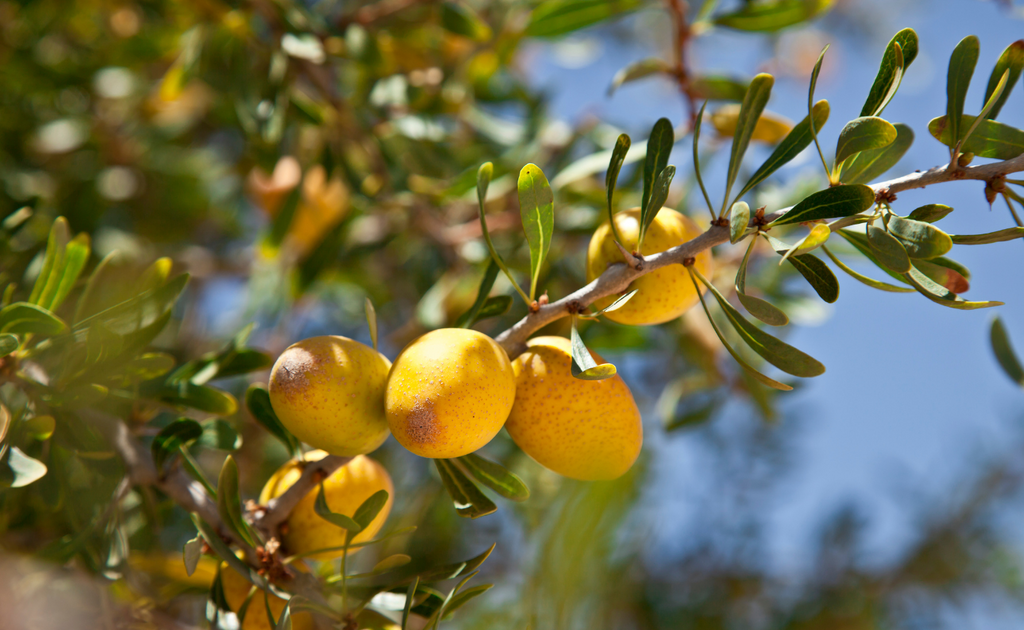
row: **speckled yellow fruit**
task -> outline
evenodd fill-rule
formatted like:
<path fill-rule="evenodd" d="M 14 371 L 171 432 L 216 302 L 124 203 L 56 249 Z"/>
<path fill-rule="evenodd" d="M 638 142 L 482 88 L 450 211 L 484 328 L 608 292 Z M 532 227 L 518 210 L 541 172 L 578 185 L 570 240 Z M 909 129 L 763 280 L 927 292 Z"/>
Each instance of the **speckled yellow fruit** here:
<path fill-rule="evenodd" d="M 765 111 L 760 116 L 751 135 L 751 140 L 772 144 L 780 142 L 792 129 L 793 123 L 784 117 Z M 720 135 L 728 137 L 734 136 L 738 123 L 741 106 L 737 104 L 724 105 L 714 112 L 711 117 L 712 124 Z"/>
<path fill-rule="evenodd" d="M 390 476 L 383 466 L 371 458 L 362 455 L 355 457 L 323 481 L 325 499 L 332 512 L 353 516 L 358 507 L 373 494 L 384 489 L 390 494 L 387 503 L 367 528 L 354 537 L 351 542 L 361 542 L 373 538 L 379 531 L 390 513 L 394 498 L 394 487 Z M 288 554 L 306 553 L 320 549 L 345 545 L 345 531 L 320 517 L 315 511 L 315 501 L 320 489 L 318 485 L 297 504 L 282 529 L 284 546 Z M 296 459 L 283 466 L 271 476 L 261 492 L 260 503 L 266 505 L 271 499 L 281 495 L 301 476 L 302 467 Z M 306 462 L 317 461 L 328 454 L 322 451 L 312 451 L 305 454 Z M 342 551 L 318 554 L 312 557 L 318 561 L 342 556 Z M 358 547 L 349 551 L 349 555 L 358 551 Z"/>
<path fill-rule="evenodd" d="M 221 563 L 221 582 L 226 600 L 231 610 L 237 613 L 247 597 L 252 585 L 248 580 L 231 568 L 225 563 Z M 268 618 L 262 592 L 256 592 L 251 601 L 241 626 L 241 630 L 273 630 L 274 626 Z M 299 612 L 291 615 L 293 630 L 312 630 L 314 626 L 311 615 L 307 612 Z M 285 600 L 268 593 L 269 606 L 275 618 L 278 619 L 286 604 Z"/>
<path fill-rule="evenodd" d="M 359 342 L 340 336 L 321 336 L 309 338 L 292 345 L 283 352 L 273 367 L 269 383 L 269 394 L 272 407 L 284 426 L 303 442 L 334 455 L 349 456 L 368 453 L 379 447 L 387 438 L 388 428 L 384 412 L 384 393 L 390 363 L 386 357 Z"/>
<path fill-rule="evenodd" d="M 608 480 L 617 478 L 628 471 L 640 453 L 643 437 L 641 417 L 630 390 L 619 375 L 597 381 L 576 379 L 571 374 L 570 340 L 560 337 L 539 337 L 529 340 L 527 350 L 512 363 L 516 378 L 516 399 L 505 428 L 518 446 L 538 463 L 560 475 L 581 480 Z M 599 364 L 605 362 L 593 351 L 592 355 Z"/>
<path fill-rule="evenodd" d="M 396 359 L 388 379 L 385 401 L 388 422 L 394 436 L 405 448 L 418 455 L 431 458 L 453 458 L 468 454 L 482 447 L 498 433 L 507 418 L 515 397 L 515 379 L 507 354 L 493 339 L 476 331 L 464 329 L 440 329 L 428 333 L 409 344 Z"/>
<path fill-rule="evenodd" d="M 624 306 L 605 315 L 609 319 L 623 324 L 636 325 L 650 325 L 663 323 L 677 318 L 699 301 L 686 267 L 676 264 L 660 268 L 635 280 L 629 288 L 639 290 Z M 690 240 L 701 234 L 699 227 L 687 217 L 669 208 L 662 208 L 649 227 L 640 253 L 647 256 L 664 251 Z M 589 244 L 587 256 L 587 277 L 589 282 L 601 275 L 610 264 L 623 262 L 623 257 L 616 246 L 610 224 L 606 222 L 596 230 Z M 635 208 L 615 214 L 616 226 L 628 250 L 634 251 L 638 236 L 640 209 Z M 711 250 L 705 250 L 696 257 L 695 267 L 707 278 L 712 270 Z M 619 296 L 610 296 L 594 303 L 599 308 L 605 308 Z"/>

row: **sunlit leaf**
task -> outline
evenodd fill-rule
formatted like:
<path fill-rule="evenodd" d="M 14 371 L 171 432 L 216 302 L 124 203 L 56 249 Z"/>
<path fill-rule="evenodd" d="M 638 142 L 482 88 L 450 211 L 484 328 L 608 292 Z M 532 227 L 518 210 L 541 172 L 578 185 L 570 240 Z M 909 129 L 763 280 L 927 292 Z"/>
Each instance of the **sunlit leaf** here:
<path fill-rule="evenodd" d="M 781 167 L 792 160 L 811 144 L 813 138 L 809 116 L 796 125 L 778 145 L 773 152 L 750 178 L 738 194 L 736 198 L 741 198 L 747 192 L 766 179 Z M 828 120 L 830 108 L 827 101 L 822 100 L 815 104 L 813 110 L 815 130 L 820 130 Z"/>
<path fill-rule="evenodd" d="M 631 299 L 638 293 L 639 289 L 635 289 L 623 294 L 606 307 L 595 313 L 595 315 L 600 315 L 620 309 Z"/>
<path fill-rule="evenodd" d="M 918 38 L 916 33 L 913 29 L 907 28 L 896 33 L 887 46 L 882 58 L 878 72 L 859 116 L 879 116 L 887 103 L 886 96 L 890 97 L 891 87 L 894 83 L 900 70 L 898 62 L 902 55 L 902 72 L 906 71 L 918 54 Z M 897 45 L 900 52 L 897 52 Z"/>
<path fill-rule="evenodd" d="M 622 243 L 621 235 L 619 235 L 614 219 L 615 210 L 613 202 L 614 193 L 621 168 L 628 154 L 631 143 L 630 137 L 626 134 L 620 134 L 612 150 L 608 169 L 606 175 L 606 185 L 607 207 L 609 223 L 617 242 Z"/>
<path fill-rule="evenodd" d="M 241 498 L 239 491 L 239 482 L 237 465 L 232 455 L 228 455 L 224 462 L 219 475 L 217 486 L 217 497 L 218 512 L 226 527 L 239 538 L 251 546 L 257 545 L 242 514 Z"/>
<path fill-rule="evenodd" d="M 887 226 L 890 233 L 901 241 L 910 257 L 926 259 L 944 255 L 951 249 L 953 243 L 951 237 L 943 231 L 929 223 L 908 219 L 894 215 L 890 215 L 887 221 Z"/>
<path fill-rule="evenodd" d="M 920 207 L 911 212 L 907 219 L 929 223 L 937 222 L 953 211 L 953 208 L 942 204 L 930 204 Z"/>
<path fill-rule="evenodd" d="M 497 492 L 505 498 L 516 501 L 523 501 L 530 497 L 529 490 L 520 478 L 500 465 L 473 453 L 457 459 L 476 480 Z"/>
<path fill-rule="evenodd" d="M 365 500 L 357 509 L 352 518 L 360 526 L 361 530 L 365 530 L 381 511 L 387 503 L 390 494 L 384 490 L 379 490 Z"/>
<path fill-rule="evenodd" d="M 841 181 L 847 184 L 866 184 L 887 172 L 906 154 L 914 140 L 914 133 L 910 127 L 901 123 L 894 123 L 897 134 L 895 140 L 885 147 L 863 151 L 852 156 L 844 162 L 841 177 Z"/>
<path fill-rule="evenodd" d="M 771 226 L 775 226 L 816 220 L 851 216 L 867 210 L 874 204 L 875 193 L 869 186 L 857 184 L 836 186 L 814 193 L 803 200 L 782 216 L 771 223 Z"/>
<path fill-rule="evenodd" d="M 234 428 L 231 424 L 224 420 L 220 419 L 213 419 L 203 423 L 203 432 L 197 442 L 198 445 L 207 448 L 225 451 L 234 451 L 241 447 L 242 443 L 242 437 Z"/>
<path fill-rule="evenodd" d="M 460 608 L 474 598 L 482 594 L 494 586 L 493 584 L 485 584 L 463 590 L 452 597 L 444 608 L 444 614 L 442 619 L 450 619 L 456 610 Z"/>
<path fill-rule="evenodd" d="M 738 299 L 751 315 L 764 323 L 774 326 L 783 326 L 789 324 L 789 319 L 785 312 L 765 300 L 746 294 L 745 281 L 749 259 L 757 240 L 755 237 L 748 247 L 737 273 L 735 284 Z"/>
<path fill-rule="evenodd" d="M 672 67 L 667 62 L 660 58 L 655 57 L 640 60 L 632 63 L 616 72 L 608 89 L 608 96 L 612 95 L 619 87 L 626 83 L 654 75 L 671 73 Z"/>
<path fill-rule="evenodd" d="M 49 233 L 43 265 L 34 285 L 28 301 L 31 304 L 38 305 L 45 309 L 55 294 L 60 281 L 59 272 L 67 245 L 70 238 L 68 223 L 64 217 L 58 217 L 52 225 Z"/>
<path fill-rule="evenodd" d="M 535 297 L 537 285 L 542 265 L 550 248 L 554 225 L 554 213 L 553 194 L 547 179 L 539 167 L 533 164 L 528 164 L 520 171 L 518 186 L 521 218 L 530 250 L 531 286 L 529 295 L 531 300 Z"/>
<path fill-rule="evenodd" d="M 897 136 L 897 130 L 892 124 L 882 118 L 874 117 L 860 117 L 848 123 L 841 132 L 838 141 L 836 151 L 836 164 L 841 164 L 848 158 L 863 151 L 882 149 L 893 143 Z"/>
<path fill-rule="evenodd" d="M 441 23 L 443 28 L 449 32 L 469 38 L 475 41 L 482 42 L 489 40 L 492 35 L 491 29 L 487 23 L 469 7 L 460 2 L 450 1 L 444 1 L 441 8 Z"/>
<path fill-rule="evenodd" d="M 373 349 L 377 351 L 378 343 L 378 332 L 376 311 L 374 306 L 369 297 L 366 296 L 364 306 L 365 314 Z"/>
<path fill-rule="evenodd" d="M 1024 227 L 1013 227 L 988 233 L 971 235 L 950 235 L 952 243 L 962 245 L 978 245 L 1013 240 L 1024 237 Z"/>
<path fill-rule="evenodd" d="M 155 465 L 158 471 L 162 471 L 167 461 L 178 453 L 179 447 L 185 446 L 201 437 L 203 433 L 203 427 L 194 420 L 186 418 L 179 418 L 169 424 L 160 431 L 154 439 L 151 445 L 151 451 Z"/>
<path fill-rule="evenodd" d="M 476 300 L 469 310 L 462 314 L 456 321 L 454 326 L 458 328 L 469 328 L 480 319 L 478 316 L 485 303 L 488 301 L 488 296 L 500 270 L 497 264 L 491 259 L 479 286 Z"/>
<path fill-rule="evenodd" d="M 77 281 L 89 258 L 91 250 L 89 236 L 83 233 L 78 235 L 69 242 L 65 250 L 59 269 L 55 269 L 53 275 L 58 281 L 55 291 L 48 301 L 39 305 L 54 311 L 61 306 Z"/>
<path fill-rule="evenodd" d="M 666 167 L 674 144 L 674 132 L 670 121 L 666 118 L 660 118 L 655 123 L 648 140 L 643 172 L 643 188 L 641 206 L 642 212 L 646 212 L 650 205 L 650 200 L 654 190 L 656 182 Z"/>
<path fill-rule="evenodd" d="M 1010 338 L 1000 317 L 996 316 L 992 322 L 990 330 L 990 341 L 998 362 L 1010 379 L 1024 388 L 1024 368 L 1021 363 L 1011 344 Z"/>
<path fill-rule="evenodd" d="M 1004 92 L 1009 76 L 1010 71 L 1006 70 L 996 85 L 995 90 L 988 100 L 984 105 L 982 110 L 963 134 L 962 141 L 967 142 L 982 121 L 988 120 L 988 115 L 991 110 Z"/>
<path fill-rule="evenodd" d="M 253 384 L 247 390 L 245 400 L 246 406 L 254 418 L 258 422 L 283 444 L 289 452 L 293 454 L 297 452 L 299 446 L 298 441 L 283 425 L 277 417 L 272 407 L 267 390 L 261 386 Z"/>
<path fill-rule="evenodd" d="M 196 537 L 186 542 L 183 548 L 183 558 L 186 574 L 191 577 L 195 571 L 201 558 L 203 545 L 200 535 Z"/>
<path fill-rule="evenodd" d="M 995 301 L 981 302 L 966 301 L 944 287 L 938 284 L 916 269 L 912 268 L 910 272 L 903 274 L 907 281 L 923 295 L 932 301 L 944 306 L 961 310 L 971 310 L 999 306 L 1004 303 Z"/>
<path fill-rule="evenodd" d="M 597 364 L 589 350 L 585 346 L 578 332 L 576 325 L 576 319 L 572 318 L 571 332 L 570 336 L 572 361 L 571 366 L 571 373 L 573 377 L 584 380 L 602 380 L 614 376 L 617 371 L 615 366 L 609 363 Z"/>
<path fill-rule="evenodd" d="M 772 88 L 774 84 L 774 76 L 763 73 L 754 77 L 740 107 L 731 149 L 723 205 L 723 211 L 728 203 L 731 190 L 739 171 L 743 158 L 762 112 L 770 97 Z"/>
<path fill-rule="evenodd" d="M 669 165 L 663 169 L 656 179 L 649 199 L 647 205 L 641 213 L 641 221 L 640 232 L 637 243 L 637 250 L 640 250 L 648 229 L 666 202 L 668 196 L 671 183 L 676 171 L 675 166 Z"/>
<path fill-rule="evenodd" d="M 464 517 L 477 518 L 494 512 L 498 509 L 457 466 L 444 459 L 435 459 L 434 462 L 445 488 L 452 500 L 459 515 Z"/>
<path fill-rule="evenodd" d="M 873 279 L 857 272 L 848 266 L 835 256 L 827 247 L 823 247 L 823 250 L 826 254 L 838 267 L 849 275 L 865 285 L 882 291 L 896 293 L 913 293 L 914 289 L 896 286 Z"/>
<path fill-rule="evenodd" d="M 0 358 L 3 358 L 18 348 L 19 344 L 18 338 L 12 334 L 6 333 L 0 335 Z"/>
<path fill-rule="evenodd" d="M 750 219 L 750 212 L 749 205 L 745 202 L 740 201 L 733 204 L 729 214 L 730 226 L 730 241 L 735 244 L 742 238 L 747 231 Z"/>
<path fill-rule="evenodd" d="M 557 37 L 627 13 L 640 7 L 638 0 L 549 0 L 538 5 L 531 14 L 526 30 L 526 34 L 533 37 Z"/>
<path fill-rule="evenodd" d="M 690 80 L 690 88 L 695 98 L 702 100 L 713 100 L 742 101 L 749 87 L 749 83 L 725 76 L 711 75 L 699 75 Z"/>
<path fill-rule="evenodd" d="M 979 54 L 980 44 L 977 36 L 971 35 L 962 39 L 954 49 L 950 58 L 947 75 L 947 100 L 946 117 L 950 122 L 950 128 L 951 146 L 956 146 L 961 139 L 966 128 L 962 125 L 961 118 L 963 114 L 967 91 L 972 78 Z"/>
<path fill-rule="evenodd" d="M 970 287 L 969 278 L 971 273 L 962 265 L 943 256 L 926 260 L 916 259 L 912 262 L 915 268 L 934 282 L 951 292 L 959 294 L 968 291 Z"/>
<path fill-rule="evenodd" d="M 0 309 L 0 333 L 23 334 L 33 333 L 48 336 L 53 336 L 59 334 L 67 329 L 65 323 L 55 315 L 44 308 L 36 305 L 24 302 L 17 302 Z"/>
<path fill-rule="evenodd" d="M 47 473 L 47 466 L 42 462 L 27 455 L 16 446 L 11 446 L 8 451 L 6 465 L 14 475 L 9 484 L 11 488 L 18 488 L 26 486 L 44 477 Z"/>
<path fill-rule="evenodd" d="M 987 104 L 993 95 L 1004 73 L 1008 73 L 1005 87 L 988 112 L 987 118 L 995 120 L 1020 77 L 1024 66 L 1024 38 L 1012 43 L 1003 51 L 991 73 L 983 102 Z"/>
<path fill-rule="evenodd" d="M 893 236 L 883 228 L 871 225 L 867 229 L 867 242 L 872 249 L 877 260 L 887 268 L 897 273 L 907 273 L 911 268 L 911 262 L 907 251 L 900 240 Z"/>
<path fill-rule="evenodd" d="M 1008 160 L 1024 153 L 1024 131 L 992 120 L 982 120 L 960 150 L 965 153 L 972 153 L 979 157 Z M 954 146 L 954 134 L 947 124 L 947 116 L 932 119 L 929 123 L 929 131 L 933 137 L 948 146 Z M 960 128 L 965 129 L 973 126 L 976 116 L 965 115 L 960 118 Z"/>
<path fill-rule="evenodd" d="M 347 515 L 333 512 L 328 505 L 326 499 L 326 494 L 321 481 L 314 503 L 314 512 L 323 519 L 337 526 L 346 530 L 353 536 L 357 534 L 365 528 L 362 525 Z"/>
<path fill-rule="evenodd" d="M 835 0 L 771 0 L 766 2 L 748 3 L 738 10 L 719 16 L 714 20 L 717 25 L 744 31 L 763 32 L 773 32 L 803 23 L 829 10 Z"/>

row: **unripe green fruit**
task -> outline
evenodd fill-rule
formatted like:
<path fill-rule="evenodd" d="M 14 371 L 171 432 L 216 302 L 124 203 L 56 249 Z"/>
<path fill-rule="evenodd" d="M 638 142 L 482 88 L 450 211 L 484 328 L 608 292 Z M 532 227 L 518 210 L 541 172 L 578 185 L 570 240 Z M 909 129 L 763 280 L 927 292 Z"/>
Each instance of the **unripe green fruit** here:
<path fill-rule="evenodd" d="M 269 383 L 269 396 L 273 409 L 284 426 L 301 441 L 334 455 L 351 456 L 368 453 L 379 447 L 389 435 L 384 412 L 384 393 L 390 363 L 386 357 L 359 342 L 340 336 L 320 336 L 306 339 L 287 348 L 274 364 Z"/>

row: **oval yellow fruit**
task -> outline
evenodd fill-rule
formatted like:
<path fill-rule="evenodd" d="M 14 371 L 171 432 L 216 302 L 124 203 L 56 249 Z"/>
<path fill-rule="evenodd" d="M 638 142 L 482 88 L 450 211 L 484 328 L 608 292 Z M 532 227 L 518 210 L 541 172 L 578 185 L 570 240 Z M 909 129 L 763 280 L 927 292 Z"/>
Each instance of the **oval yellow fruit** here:
<path fill-rule="evenodd" d="M 509 414 L 515 397 L 515 379 L 507 354 L 493 339 L 476 331 L 465 329 L 440 329 L 428 333 L 409 344 L 396 359 L 388 379 L 385 401 L 388 422 L 394 436 L 405 448 L 418 455 L 430 458 L 453 458 L 468 454 L 482 447 L 499 432 Z"/>
<path fill-rule="evenodd" d="M 751 140 L 772 144 L 780 142 L 792 129 L 793 123 L 787 119 L 773 113 L 765 111 L 760 116 L 751 135 Z M 712 123 L 718 133 L 723 136 L 730 137 L 734 136 L 738 123 L 741 105 L 731 104 L 722 107 L 715 111 L 711 118 Z"/>
<path fill-rule="evenodd" d="M 390 363 L 386 357 L 359 342 L 340 336 L 321 336 L 305 339 L 287 348 L 276 361 L 269 380 L 269 394 L 272 407 L 284 426 L 301 441 L 335 455 L 350 456 L 368 453 L 379 447 L 387 438 L 388 428 L 384 412 L 384 394 Z"/>
<path fill-rule="evenodd" d="M 361 542 L 371 539 L 378 533 L 386 520 L 393 505 L 394 487 L 390 476 L 383 466 L 371 458 L 361 455 L 355 457 L 323 481 L 326 502 L 331 511 L 351 517 L 365 500 L 380 490 L 386 490 L 389 496 L 385 505 L 367 528 L 353 538 L 352 543 Z M 315 502 L 320 486 L 316 486 L 295 507 L 282 528 L 284 546 L 288 554 L 308 553 L 315 550 L 341 546 L 345 544 L 345 530 L 327 521 L 315 513 Z M 280 496 L 302 475 L 302 464 L 297 460 L 292 460 L 276 471 L 267 482 L 260 495 L 260 503 L 265 505 L 273 498 Z M 328 454 L 322 451 L 312 451 L 305 454 L 305 462 L 318 461 Z M 324 560 L 342 556 L 342 550 L 334 552 L 327 552 L 311 556 L 317 560 Z M 358 551 L 358 547 L 349 551 L 349 555 Z"/>
<path fill-rule="evenodd" d="M 624 306 L 605 315 L 610 320 L 629 325 L 650 325 L 663 323 L 678 317 L 697 303 L 699 298 L 687 271 L 682 265 L 668 265 L 634 280 L 630 288 L 639 290 Z M 700 228 L 689 218 L 672 209 L 662 208 L 649 227 L 640 253 L 646 256 L 664 251 L 690 240 L 701 234 Z M 623 261 L 622 255 L 616 246 L 610 224 L 606 222 L 597 228 L 589 244 L 587 255 L 587 278 L 589 283 L 601 275 L 610 264 Z M 615 214 L 616 226 L 628 250 L 634 251 L 639 231 L 640 208 L 635 208 Z M 713 269 L 710 249 L 697 254 L 695 268 L 707 278 Z M 594 302 L 598 308 L 605 308 L 620 296 L 611 296 Z"/>
<path fill-rule="evenodd" d="M 571 348 L 569 340 L 561 337 L 538 337 L 527 342 L 528 349 L 512 363 L 516 378 L 516 399 L 505 427 L 514 442 L 528 455 L 543 466 L 563 476 L 581 480 L 608 480 L 617 478 L 627 472 L 639 455 L 643 439 L 641 416 L 629 388 L 619 375 L 596 381 L 576 379 L 571 374 Z M 596 353 L 590 352 L 599 364 L 604 362 Z"/>
<path fill-rule="evenodd" d="M 247 597 L 249 592 L 253 585 L 244 577 L 228 566 L 226 562 L 221 564 L 221 582 L 225 598 L 231 610 L 237 613 Z M 269 620 L 262 592 L 256 592 L 247 609 L 245 617 L 240 626 L 240 630 L 274 630 L 274 624 Z M 307 612 L 293 613 L 291 617 L 293 630 L 313 630 L 314 626 L 312 616 Z M 268 593 L 267 597 L 272 614 L 278 620 L 286 604 L 285 600 Z"/>

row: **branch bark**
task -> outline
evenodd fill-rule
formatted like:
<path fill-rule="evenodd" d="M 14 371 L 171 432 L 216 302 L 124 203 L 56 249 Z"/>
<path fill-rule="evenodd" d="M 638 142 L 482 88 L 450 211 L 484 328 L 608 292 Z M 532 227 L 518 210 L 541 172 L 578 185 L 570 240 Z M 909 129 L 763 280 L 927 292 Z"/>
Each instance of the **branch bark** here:
<path fill-rule="evenodd" d="M 278 497 L 269 501 L 261 516 L 255 519 L 254 525 L 267 535 L 280 538 L 277 531 L 280 526 L 288 517 L 296 505 L 324 479 L 349 462 L 353 458 L 333 455 L 329 455 L 319 460 L 306 463 L 300 478 Z"/>
<path fill-rule="evenodd" d="M 642 270 L 635 270 L 622 263 L 613 264 L 599 277 L 589 284 L 561 299 L 543 306 L 535 313 L 531 313 L 495 338 L 512 360 L 525 350 L 527 339 L 539 329 L 556 320 L 570 314 L 570 308 L 585 308 L 598 299 L 624 292 L 635 279 L 668 265 L 681 263 L 685 259 L 695 257 L 698 253 L 729 241 L 729 228 L 721 226 L 712 226 L 707 231 L 695 238 L 671 249 L 646 257 Z M 884 192 L 892 195 L 904 191 L 955 180 L 976 180 L 990 183 L 1011 173 L 1024 171 L 1024 154 L 1009 160 L 982 165 L 963 167 L 951 170 L 945 165 L 871 185 L 875 193 Z M 765 217 L 769 222 L 783 215 L 790 209 L 786 208 Z"/>

